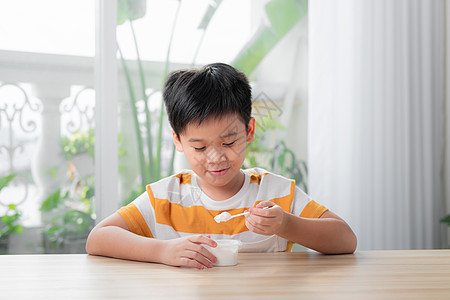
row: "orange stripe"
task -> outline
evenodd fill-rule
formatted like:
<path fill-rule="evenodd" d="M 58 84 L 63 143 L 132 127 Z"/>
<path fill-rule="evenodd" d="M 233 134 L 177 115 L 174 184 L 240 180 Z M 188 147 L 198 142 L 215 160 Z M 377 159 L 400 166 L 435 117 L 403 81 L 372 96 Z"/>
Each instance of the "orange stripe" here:
<path fill-rule="evenodd" d="M 248 172 L 250 175 L 250 183 L 256 183 L 260 184 L 260 182 L 262 178 L 262 176 L 269 174 L 269 173 L 258 174 L 257 172 Z"/>
<path fill-rule="evenodd" d="M 291 252 L 292 250 L 292 248 L 294 244 L 294 242 L 290 241 L 288 241 L 286 250 L 281 252 Z"/>
<path fill-rule="evenodd" d="M 166 199 L 155 198 L 150 186 L 147 186 L 147 192 L 155 212 L 156 223 L 170 226 L 176 231 L 181 232 L 201 234 L 207 233 L 210 234 L 217 234 L 232 235 L 248 231 L 248 229 L 245 225 L 245 217 L 239 217 L 232 219 L 228 222 L 220 223 L 215 222 L 214 217 L 223 212 L 216 210 L 208 210 L 202 206 L 198 206 L 184 207 L 177 203 L 172 203 Z M 289 212 L 294 197 L 295 183 L 292 181 L 291 193 L 283 197 L 276 198 L 268 200 L 280 206 L 287 212 Z M 235 214 L 242 213 L 250 208 L 248 207 L 244 208 L 226 210 L 231 214 Z M 262 201 L 256 201 L 255 206 L 260 202 Z"/>
<path fill-rule="evenodd" d="M 135 233 L 135 234 L 151 238 L 153 238 L 151 231 L 142 215 L 136 206 L 132 202 L 126 206 L 119 209 L 118 212 L 123 218 L 126 222 L 131 232 Z"/>
<path fill-rule="evenodd" d="M 291 186 L 290 195 L 292 195 L 292 198 L 290 202 L 291 204 L 294 198 L 295 188 L 295 180 L 292 180 L 291 182 Z M 294 242 L 290 241 L 287 242 L 287 247 L 285 251 L 283 252 L 291 252 L 294 244 Z"/>
<path fill-rule="evenodd" d="M 327 208 L 319 204 L 313 200 L 311 200 L 305 207 L 302 211 L 300 215 L 300 217 L 309 218 L 319 218 L 324 212 L 328 210 Z"/>
<path fill-rule="evenodd" d="M 294 198 L 295 186 L 295 182 L 293 179 L 291 182 L 290 194 L 282 197 L 276 198 L 269 200 L 267 201 L 270 201 L 278 205 L 283 208 L 283 210 L 289 213 L 290 211 L 291 205 Z M 256 201 L 255 204 L 255 206 L 261 202 L 263 201 Z"/>
<path fill-rule="evenodd" d="M 311 218 L 319 218 L 324 212 L 328 210 L 327 208 L 323 206 L 312 200 L 305 206 L 300 215 L 300 217 Z M 294 244 L 294 242 L 288 240 L 287 247 L 285 251 L 286 252 L 291 252 Z"/>
<path fill-rule="evenodd" d="M 191 175 L 193 174 L 189 173 L 181 173 L 179 174 L 173 175 L 173 177 L 175 177 L 179 178 L 180 182 L 180 184 L 191 184 Z"/>

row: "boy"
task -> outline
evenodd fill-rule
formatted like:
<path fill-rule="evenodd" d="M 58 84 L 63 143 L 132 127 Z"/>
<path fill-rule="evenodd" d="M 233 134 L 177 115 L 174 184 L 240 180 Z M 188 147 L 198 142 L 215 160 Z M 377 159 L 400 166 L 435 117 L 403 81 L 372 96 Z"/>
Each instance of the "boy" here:
<path fill-rule="evenodd" d="M 258 168 L 241 171 L 246 151 L 246 145 L 254 140 L 255 120 L 251 115 L 251 90 L 246 76 L 229 65 L 216 63 L 197 70 L 177 71 L 171 74 L 165 84 L 163 95 L 173 135 L 173 140 L 177 150 L 184 153 L 191 168 L 147 186 L 147 191 L 128 205 L 99 223 L 89 235 L 86 247 L 87 253 L 126 259 L 160 263 L 176 266 L 186 266 L 200 269 L 212 267 L 216 259 L 203 245 L 216 246 L 215 240 L 227 238 L 238 239 L 244 244 L 240 251 L 257 252 L 289 251 L 295 242 L 323 253 L 354 253 L 356 246 L 356 236 L 344 221 L 321 205 L 312 200 L 290 180 Z M 248 215 L 220 223 L 214 222 L 214 217 L 225 211 L 233 215 L 247 211 Z"/>

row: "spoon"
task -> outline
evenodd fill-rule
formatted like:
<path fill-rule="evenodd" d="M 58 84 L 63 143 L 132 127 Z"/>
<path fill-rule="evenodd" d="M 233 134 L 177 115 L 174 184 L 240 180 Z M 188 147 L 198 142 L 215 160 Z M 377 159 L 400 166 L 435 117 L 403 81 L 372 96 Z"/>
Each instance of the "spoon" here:
<path fill-rule="evenodd" d="M 220 214 L 213 218 L 217 223 L 229 221 L 231 219 L 240 216 L 249 214 L 249 212 L 239 213 L 241 214 L 231 215 L 230 213 L 226 212 L 223 212 Z"/>
<path fill-rule="evenodd" d="M 247 210 L 246 212 L 233 215 L 232 215 L 228 212 L 223 212 L 220 214 L 214 217 L 214 219 L 217 223 L 229 221 L 231 219 L 239 216 L 248 215 L 249 213 Z M 270 208 L 266 206 L 266 207 L 262 208 L 265 209 Z"/>

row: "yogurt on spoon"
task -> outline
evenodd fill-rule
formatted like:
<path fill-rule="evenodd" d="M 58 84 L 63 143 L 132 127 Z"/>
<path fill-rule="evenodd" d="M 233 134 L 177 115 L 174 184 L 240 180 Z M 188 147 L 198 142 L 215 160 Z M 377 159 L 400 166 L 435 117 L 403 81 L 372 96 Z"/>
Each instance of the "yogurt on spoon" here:
<path fill-rule="evenodd" d="M 250 214 L 249 213 L 247 210 L 246 212 L 234 215 L 231 215 L 231 214 L 227 212 L 223 212 L 220 214 L 214 217 L 214 219 L 217 223 L 229 221 L 231 219 L 235 217 L 246 215 Z M 268 208 L 267 206 L 262 209 L 268 209 L 269 207 Z"/>

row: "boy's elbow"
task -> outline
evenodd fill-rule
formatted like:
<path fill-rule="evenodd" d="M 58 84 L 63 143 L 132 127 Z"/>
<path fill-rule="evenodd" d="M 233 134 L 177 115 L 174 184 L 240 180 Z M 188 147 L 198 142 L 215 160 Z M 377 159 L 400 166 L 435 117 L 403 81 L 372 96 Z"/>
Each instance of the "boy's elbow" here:
<path fill-rule="evenodd" d="M 323 252 L 321 253 L 328 254 L 352 254 L 356 251 L 357 245 L 357 238 L 353 231 L 349 231 L 351 232 L 347 236 L 340 240 L 339 244 L 341 244 L 338 246 Z"/>
<path fill-rule="evenodd" d="M 357 245 L 357 238 L 355 234 L 351 231 L 350 235 L 346 244 L 347 246 L 342 253 L 343 254 L 352 254 L 356 251 Z"/>
<path fill-rule="evenodd" d="M 355 234 L 351 228 L 345 223 L 346 227 L 346 230 L 344 230 L 345 233 L 342 238 L 344 239 L 343 247 L 342 248 L 340 254 L 351 254 L 355 252 L 357 247 L 357 238 Z"/>
<path fill-rule="evenodd" d="M 92 255 L 96 255 L 97 253 L 95 245 L 95 239 L 94 234 L 95 236 L 94 230 L 96 229 L 93 229 L 90 233 L 86 241 L 85 249 L 87 253 L 88 254 Z"/>
<path fill-rule="evenodd" d="M 356 251 L 357 245 L 357 239 L 355 235 L 353 233 L 353 237 L 350 243 L 349 242 L 349 247 L 346 252 L 342 253 L 345 254 L 352 254 Z"/>
<path fill-rule="evenodd" d="M 356 251 L 357 247 L 357 238 L 355 234 L 354 235 L 353 247 L 351 253 L 354 253 Z"/>

